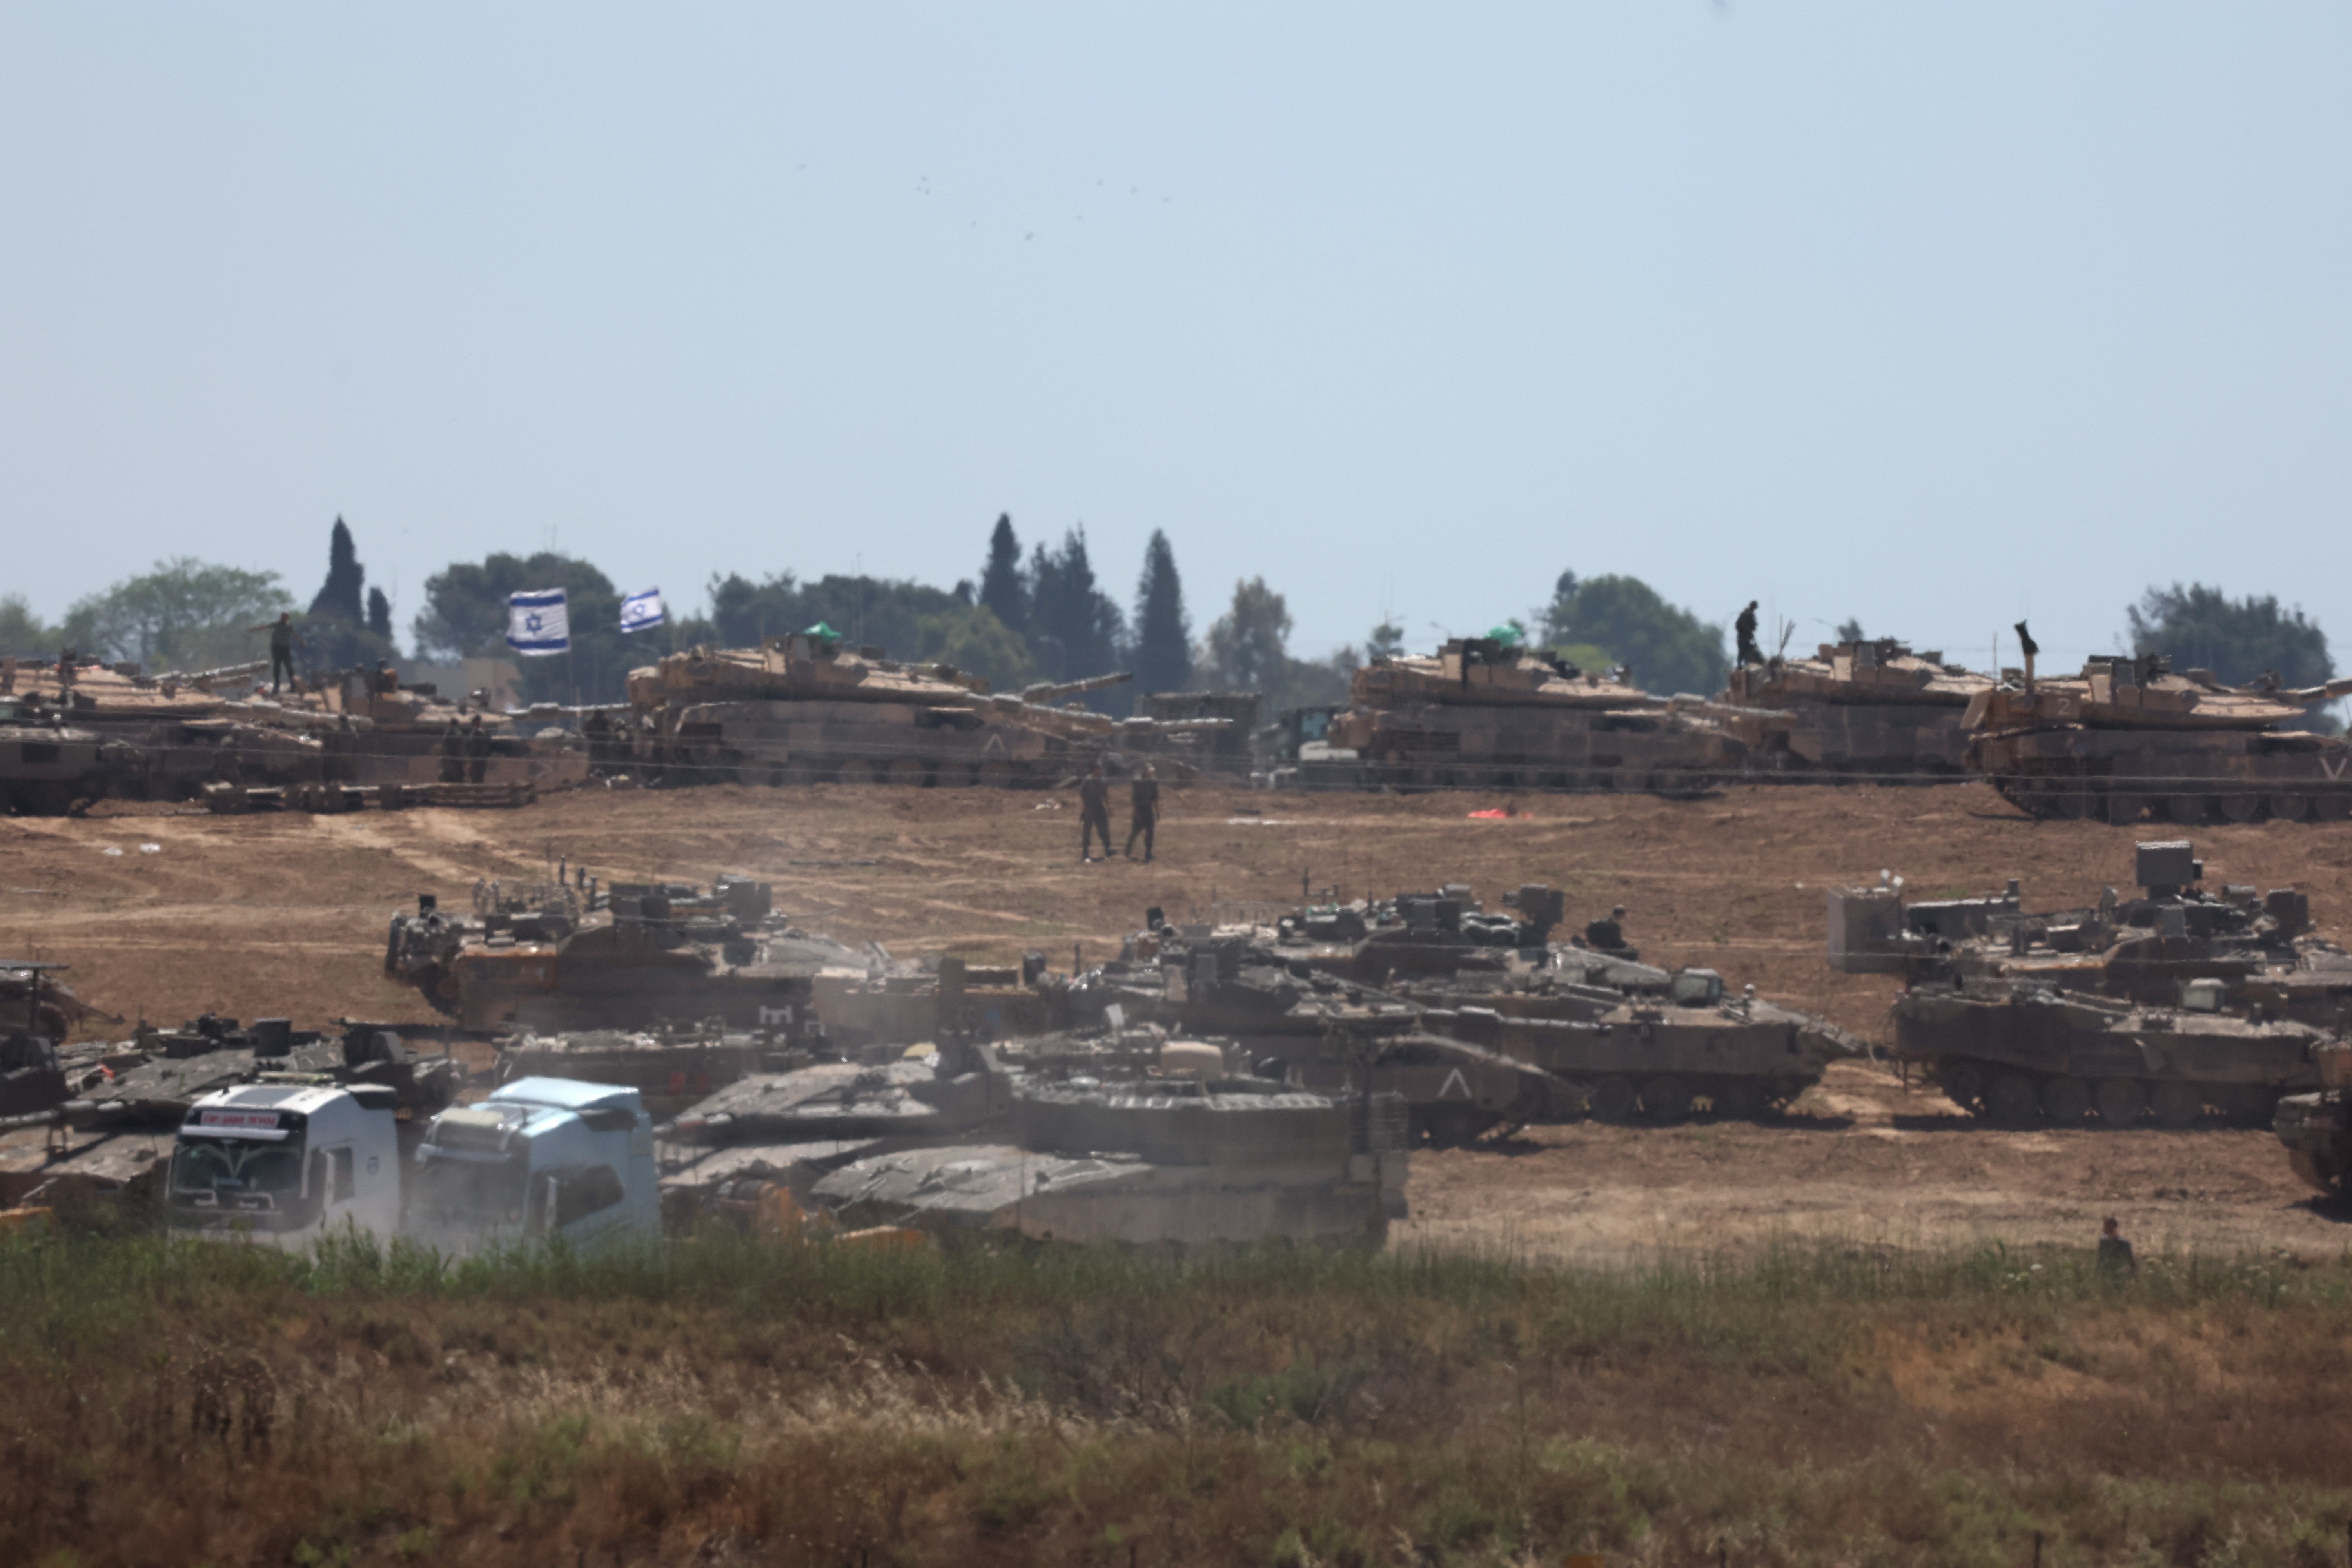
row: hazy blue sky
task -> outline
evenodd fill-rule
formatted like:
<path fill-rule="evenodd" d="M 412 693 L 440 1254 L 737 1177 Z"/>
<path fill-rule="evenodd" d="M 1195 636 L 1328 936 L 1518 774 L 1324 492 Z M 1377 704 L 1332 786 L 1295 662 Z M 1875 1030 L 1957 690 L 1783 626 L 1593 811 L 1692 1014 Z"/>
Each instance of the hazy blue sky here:
<path fill-rule="evenodd" d="M 1759 595 L 1810 644 L 1844 616 L 1982 663 L 1994 632 L 2029 611 L 2050 658 L 2105 648 L 2149 581 L 2196 577 L 2303 604 L 2352 649 L 2337 592 L 2352 565 L 2352 10 L 2339 5 L 1791 5 L 1734 1 L 1532 6 L 0 5 L 0 584 L 46 613 L 168 553 L 275 569 L 307 597 L 341 512 L 405 626 L 426 575 L 453 558 L 556 544 L 691 606 L 714 569 L 971 576 L 1001 510 L 1033 541 L 1082 521 L 1112 591 L 1128 600 L 1150 530 L 1169 531 L 1200 630 L 1245 574 L 1287 594 L 1306 654 L 1359 637 L 1391 605 L 1417 643 L 1540 603 L 1559 571 L 1634 573 L 1712 619 Z"/>

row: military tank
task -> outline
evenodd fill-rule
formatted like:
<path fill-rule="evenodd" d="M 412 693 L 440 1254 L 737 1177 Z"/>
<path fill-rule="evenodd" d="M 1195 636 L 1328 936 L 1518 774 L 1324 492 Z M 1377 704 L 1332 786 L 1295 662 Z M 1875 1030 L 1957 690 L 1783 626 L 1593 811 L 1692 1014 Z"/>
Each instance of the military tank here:
<path fill-rule="evenodd" d="M 1164 756 L 1166 777 L 1189 776 L 1193 765 L 1181 757 L 1234 726 L 1228 717 L 1113 719 L 1066 700 L 1132 679 L 1126 672 L 1032 687 L 1017 694 L 992 694 L 987 682 L 942 663 L 911 665 L 887 659 L 878 647 L 851 650 L 821 626 L 742 649 L 692 648 L 632 672 L 627 687 L 647 770 L 663 783 L 803 784 L 822 782 L 945 786 L 1047 786 L 1086 771 L 1099 757 Z"/>
<path fill-rule="evenodd" d="M 1664 699 L 1496 637 L 1448 640 L 1433 657 L 1381 658 L 1355 672 L 1349 710 L 1332 719 L 1323 733 L 1326 745 L 1356 752 L 1372 786 L 1647 791 L 1676 797 L 1702 793 L 1739 772 L 1748 749 L 1694 699 Z"/>
<path fill-rule="evenodd" d="M 2037 680 L 2031 671 L 2004 670 L 2002 682 L 1972 697 L 1963 717 L 1969 770 L 1986 776 L 2005 799 L 2037 818 L 2098 818 L 2124 826 L 2155 816 L 2182 826 L 2214 820 L 2342 820 L 2352 816 L 2352 742 L 2299 728 L 2310 705 L 2352 692 L 2352 677 L 2309 689 L 2286 689 L 2272 681 L 2246 689 L 2223 685 L 2203 669 L 2176 674 L 2164 656 L 2092 658 L 2078 677 Z"/>
<path fill-rule="evenodd" d="M 1748 745 L 1749 771 L 1797 779 L 1855 777 L 1933 782 L 1962 776 L 1969 740 L 1961 724 L 1969 701 L 1994 684 L 1990 677 L 1946 661 L 1939 651 L 1916 652 L 1896 639 L 1880 637 L 1819 645 L 1815 658 L 1779 658 L 1730 670 L 1717 715 L 1731 733 Z"/>
<path fill-rule="evenodd" d="M 59 816 L 77 814 L 110 795 L 135 796 L 144 790 L 145 766 L 138 752 L 91 729 L 65 721 L 54 710 L 43 713 L 21 700 L 0 699 L 0 815 Z"/>

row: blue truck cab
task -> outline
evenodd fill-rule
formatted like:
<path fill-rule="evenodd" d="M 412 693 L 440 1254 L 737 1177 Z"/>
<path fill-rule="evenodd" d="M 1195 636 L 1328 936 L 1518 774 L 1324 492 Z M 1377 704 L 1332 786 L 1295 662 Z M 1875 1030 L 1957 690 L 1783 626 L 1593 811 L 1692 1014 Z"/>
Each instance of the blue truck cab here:
<path fill-rule="evenodd" d="M 658 1237 L 660 1223 L 651 1120 L 635 1089 L 548 1078 L 528 1078 L 502 1086 L 481 1103 L 442 1111 L 428 1126 L 419 1150 L 402 1232 L 412 1240 L 450 1254 L 558 1240 L 583 1250 Z"/>

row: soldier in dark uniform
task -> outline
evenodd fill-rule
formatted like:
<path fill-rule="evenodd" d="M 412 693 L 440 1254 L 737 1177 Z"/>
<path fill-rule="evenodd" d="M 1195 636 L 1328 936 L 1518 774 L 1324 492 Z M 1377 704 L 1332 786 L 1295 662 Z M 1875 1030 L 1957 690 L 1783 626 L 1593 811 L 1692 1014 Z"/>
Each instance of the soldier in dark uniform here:
<path fill-rule="evenodd" d="M 1735 621 L 1738 663 L 1743 667 L 1765 664 L 1765 659 L 1756 640 L 1758 602 L 1751 600 Z"/>
<path fill-rule="evenodd" d="M 471 721 L 466 739 L 468 783 L 482 784 L 492 750 L 490 734 L 483 726 L 482 715 L 477 713 Z"/>
<path fill-rule="evenodd" d="M 1625 952 L 1625 944 L 1622 923 L 1626 912 L 1625 906 L 1614 906 L 1609 917 L 1589 922 L 1585 931 L 1585 945 L 1594 951 L 1613 953 Z"/>
<path fill-rule="evenodd" d="M 464 783 L 466 766 L 465 760 L 466 745 L 464 734 L 457 721 L 453 718 L 446 725 L 440 742 L 441 759 L 439 776 L 442 783 Z"/>
<path fill-rule="evenodd" d="M 2131 1243 L 2120 1235 L 2118 1220 L 2112 1215 L 2104 1220 L 2102 1235 L 2097 1245 L 2097 1266 L 2104 1272 L 2133 1273 L 2137 1271 L 2137 1261 Z"/>
<path fill-rule="evenodd" d="M 1144 861 L 1148 863 L 1153 860 L 1156 825 L 1160 813 L 1159 786 L 1153 766 L 1146 763 L 1131 784 L 1131 814 L 1130 829 L 1124 851 L 1125 857 L 1132 859 L 1135 842 L 1139 834 L 1143 839 L 1145 849 Z"/>
<path fill-rule="evenodd" d="M 1108 786 L 1102 763 L 1097 760 L 1080 784 L 1079 791 L 1082 816 L 1082 863 L 1090 863 L 1096 858 L 1091 852 L 1093 836 L 1099 831 L 1104 857 L 1108 855 L 1111 837 L 1108 807 Z"/>
<path fill-rule="evenodd" d="M 274 696 L 281 690 L 281 682 L 291 683 L 295 679 L 292 655 L 295 631 L 289 612 L 282 612 L 276 622 L 248 629 L 254 632 L 268 631 L 269 635 L 271 690 Z"/>

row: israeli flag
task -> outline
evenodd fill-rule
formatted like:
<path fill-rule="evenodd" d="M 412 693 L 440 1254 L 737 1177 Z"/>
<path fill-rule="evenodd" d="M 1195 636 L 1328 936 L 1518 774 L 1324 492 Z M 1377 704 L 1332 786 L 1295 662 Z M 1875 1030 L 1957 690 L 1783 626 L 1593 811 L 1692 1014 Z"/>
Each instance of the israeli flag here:
<path fill-rule="evenodd" d="M 659 591 L 656 587 L 623 598 L 620 608 L 620 629 L 624 635 L 664 626 L 666 619 L 666 609 Z"/>
<path fill-rule="evenodd" d="M 509 597 L 509 626 L 507 639 L 510 647 L 526 657 L 562 654 L 569 651 L 568 614 L 565 590 L 558 589 L 514 593 Z"/>

